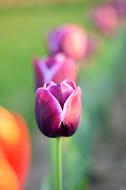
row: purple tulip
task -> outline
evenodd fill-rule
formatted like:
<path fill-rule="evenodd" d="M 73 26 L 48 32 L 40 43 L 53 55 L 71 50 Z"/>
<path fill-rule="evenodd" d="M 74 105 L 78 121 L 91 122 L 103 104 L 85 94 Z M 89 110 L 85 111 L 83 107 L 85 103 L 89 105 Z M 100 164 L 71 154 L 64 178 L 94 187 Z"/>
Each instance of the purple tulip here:
<path fill-rule="evenodd" d="M 35 58 L 33 66 L 34 65 L 36 88 L 38 88 L 44 85 L 44 83 L 48 82 L 53 81 L 57 83 L 60 83 L 61 81 L 67 79 L 76 81 L 77 70 L 76 65 L 73 59 L 70 58 L 65 56 L 65 55 L 60 53 L 53 56 L 51 56 L 45 59 L 36 59 Z"/>
<path fill-rule="evenodd" d="M 48 44 L 47 44 L 49 51 L 53 54 L 60 52 L 62 52 L 62 46 L 61 48 L 62 43 L 61 43 L 64 36 L 66 32 L 66 29 L 63 27 L 59 27 L 55 29 L 54 28 L 54 32 L 53 30 L 50 34 L 49 32 L 48 39 Z"/>
<path fill-rule="evenodd" d="M 35 106 L 35 110 L 37 123 L 40 130 L 43 134 L 49 137 L 51 137 L 70 136 L 74 134 L 78 127 L 79 122 L 80 118 L 81 108 L 81 91 L 80 87 L 76 87 L 74 82 L 69 80 L 65 80 L 59 84 L 57 84 L 53 82 L 46 83 L 43 87 L 37 89 L 36 93 Z"/>
<path fill-rule="evenodd" d="M 53 54 L 58 53 L 56 52 L 61 52 L 65 54 L 70 57 L 71 57 L 76 60 L 83 58 L 85 56 L 87 45 L 87 35 L 85 31 L 79 26 L 78 25 L 74 25 L 70 24 L 71 25 L 66 25 L 59 27 L 55 29 L 51 32 L 50 33 L 48 37 L 48 43 L 47 45 L 50 53 Z"/>

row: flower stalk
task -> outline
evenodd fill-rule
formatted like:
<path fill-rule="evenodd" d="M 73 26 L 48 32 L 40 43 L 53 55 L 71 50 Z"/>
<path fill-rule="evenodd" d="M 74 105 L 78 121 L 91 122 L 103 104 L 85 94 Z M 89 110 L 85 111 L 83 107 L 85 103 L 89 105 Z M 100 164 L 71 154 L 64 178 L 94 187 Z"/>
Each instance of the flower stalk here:
<path fill-rule="evenodd" d="M 49 147 L 50 151 L 50 190 L 52 189 L 56 189 L 56 152 L 55 154 L 56 148 L 56 140 L 54 139 L 50 139 Z"/>
<path fill-rule="evenodd" d="M 56 138 L 57 143 L 56 141 L 56 154 L 57 158 L 56 162 L 57 166 L 56 170 L 57 172 L 57 190 L 62 190 L 62 139 L 63 138 L 60 137 Z"/>

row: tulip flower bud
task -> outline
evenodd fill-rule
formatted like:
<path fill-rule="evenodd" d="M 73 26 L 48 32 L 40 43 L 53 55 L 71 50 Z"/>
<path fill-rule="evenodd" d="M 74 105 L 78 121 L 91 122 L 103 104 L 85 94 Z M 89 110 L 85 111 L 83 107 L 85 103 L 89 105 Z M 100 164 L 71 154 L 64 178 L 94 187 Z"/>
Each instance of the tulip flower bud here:
<path fill-rule="evenodd" d="M 76 87 L 74 82 L 69 80 L 65 80 L 59 84 L 57 84 L 53 82 L 46 83 L 43 87 L 37 89 L 36 93 L 35 104 L 35 110 L 37 123 L 40 130 L 43 134 L 49 137 L 51 137 L 70 136 L 74 134 L 78 127 L 79 122 L 80 118 L 81 108 L 81 91 L 80 87 Z"/>
<path fill-rule="evenodd" d="M 53 56 L 51 56 L 43 60 L 39 59 L 36 59 L 35 58 L 33 66 L 34 65 L 36 88 L 43 86 L 45 82 L 48 82 L 53 81 L 57 83 L 60 83 L 61 81 L 66 79 L 66 78 L 70 80 L 76 80 L 77 70 L 76 65 L 73 59 L 67 57 L 63 54 L 60 53 Z"/>
<path fill-rule="evenodd" d="M 57 28 L 49 34 L 48 41 L 48 48 L 50 52 L 50 53 L 54 54 L 58 52 L 62 52 L 68 56 L 73 58 L 74 59 L 81 59 L 85 55 L 87 47 L 87 35 L 85 31 L 81 29 L 82 28 L 76 25 L 64 25 L 66 26 L 59 27 Z"/>
<path fill-rule="evenodd" d="M 94 15 L 94 18 L 93 18 L 95 21 L 96 26 L 103 32 L 106 33 L 110 33 L 117 27 L 118 23 L 118 18 L 117 14 L 115 10 L 112 6 L 108 5 L 103 6 L 98 8 L 97 9 Z"/>

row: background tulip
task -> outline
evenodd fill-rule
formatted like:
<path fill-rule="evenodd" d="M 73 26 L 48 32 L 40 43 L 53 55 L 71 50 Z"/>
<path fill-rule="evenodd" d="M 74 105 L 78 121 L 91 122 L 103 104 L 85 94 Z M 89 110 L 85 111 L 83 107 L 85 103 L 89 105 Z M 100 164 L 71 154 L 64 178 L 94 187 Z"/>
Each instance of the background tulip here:
<path fill-rule="evenodd" d="M 106 33 L 110 33 L 115 29 L 117 28 L 119 20 L 118 21 L 118 16 L 115 10 L 112 6 L 108 5 L 103 5 L 105 6 L 102 6 L 98 8 L 97 9 L 94 15 L 95 23 L 98 28 L 103 32 Z"/>
<path fill-rule="evenodd" d="M 73 59 L 72 59 L 68 57 L 63 54 L 60 53 L 55 55 L 42 60 L 43 59 L 35 59 L 33 65 L 34 65 L 35 77 L 36 88 L 43 86 L 45 82 L 48 82 L 53 81 L 57 83 L 60 83 L 61 81 L 66 79 L 66 78 L 70 80 L 76 80 L 77 70 L 76 65 Z"/>
<path fill-rule="evenodd" d="M 85 55 L 87 47 L 87 35 L 85 31 L 80 27 L 76 25 L 66 25 L 57 28 L 49 34 L 48 41 L 48 47 L 49 51 L 53 54 L 58 52 L 62 52 L 68 56 L 72 57 L 74 59 L 81 59 Z"/>
<path fill-rule="evenodd" d="M 16 114 L 13 114 L 4 109 L 5 108 L 0 107 L 0 162 L 4 164 L 2 164 L 2 169 L 3 173 L 0 174 L 0 189 L 3 190 L 8 190 L 7 186 L 8 187 L 10 187 L 9 190 L 18 190 L 23 188 L 26 178 L 29 166 L 30 158 L 30 154 L 31 150 L 30 145 L 30 139 L 29 132 L 28 132 L 26 124 L 22 117 Z M 2 179 L 6 179 L 6 175 L 8 176 L 7 181 Z"/>
<path fill-rule="evenodd" d="M 62 40 L 64 35 L 65 35 L 66 31 L 66 27 L 60 26 L 62 27 L 58 27 L 56 28 L 51 32 L 49 33 L 48 38 L 48 43 L 47 45 L 50 52 L 50 53 L 54 54 L 62 51 L 62 46 L 61 48 L 62 44 Z"/>
<path fill-rule="evenodd" d="M 72 57 L 73 58 L 78 60 L 79 59 L 83 58 L 85 56 L 87 48 L 88 38 L 86 33 L 81 27 L 73 25 L 70 25 L 67 31 L 64 36 L 62 43 L 62 49 L 67 55 Z"/>
<path fill-rule="evenodd" d="M 17 175 L 10 164 L 1 148 L 0 149 L 0 190 L 20 190 L 20 186 L 19 181 Z"/>
<path fill-rule="evenodd" d="M 35 109 L 36 113 L 36 117 L 37 123 L 41 132 L 45 135 L 49 137 L 51 137 L 70 136 L 74 134 L 78 126 L 80 117 L 81 107 L 81 92 L 80 87 L 76 87 L 74 83 L 74 82 L 67 80 L 68 81 L 64 81 L 59 84 L 53 83 L 55 82 L 50 82 L 45 84 L 44 87 L 39 88 L 36 92 Z"/>

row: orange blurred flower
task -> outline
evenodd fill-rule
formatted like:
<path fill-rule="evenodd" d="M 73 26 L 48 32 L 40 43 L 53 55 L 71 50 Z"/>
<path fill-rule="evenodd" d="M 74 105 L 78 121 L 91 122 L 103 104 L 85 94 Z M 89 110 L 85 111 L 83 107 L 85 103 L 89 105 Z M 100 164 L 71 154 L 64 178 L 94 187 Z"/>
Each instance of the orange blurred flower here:
<path fill-rule="evenodd" d="M 17 114 L 13 113 L 11 113 L 2 107 L 0 107 L 0 190 L 21 190 L 23 189 L 28 170 L 29 166 L 31 153 L 31 149 L 30 136 L 25 122 L 22 117 Z"/>

